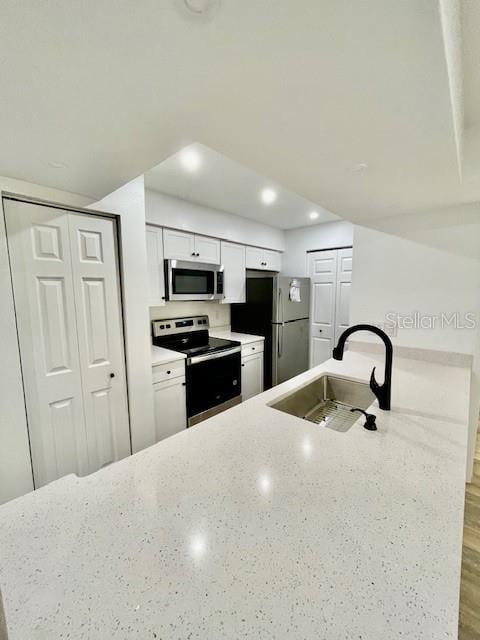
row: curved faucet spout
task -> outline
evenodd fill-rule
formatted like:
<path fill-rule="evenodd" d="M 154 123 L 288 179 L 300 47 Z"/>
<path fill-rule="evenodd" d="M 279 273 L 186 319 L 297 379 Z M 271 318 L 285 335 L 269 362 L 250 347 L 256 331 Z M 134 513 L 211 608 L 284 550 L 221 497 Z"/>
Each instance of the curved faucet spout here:
<path fill-rule="evenodd" d="M 338 341 L 337 345 L 333 350 L 333 358 L 337 360 L 343 360 L 345 342 L 352 334 L 358 331 L 368 331 L 380 337 L 385 345 L 385 370 L 384 381 L 381 386 L 375 379 L 375 366 L 372 370 L 370 380 L 370 387 L 377 398 L 381 409 L 390 410 L 391 406 L 391 381 L 393 358 L 393 348 L 391 340 L 384 331 L 373 325 L 365 324 L 359 324 L 350 327 L 343 332 Z"/>

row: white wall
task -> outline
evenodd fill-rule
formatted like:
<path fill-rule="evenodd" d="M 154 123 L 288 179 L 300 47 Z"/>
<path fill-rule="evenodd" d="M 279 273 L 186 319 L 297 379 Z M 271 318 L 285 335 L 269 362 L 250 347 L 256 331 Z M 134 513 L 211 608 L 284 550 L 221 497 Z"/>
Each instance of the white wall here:
<path fill-rule="evenodd" d="M 451 227 L 443 226 L 427 230 L 423 224 L 418 229 L 418 222 L 408 231 L 408 220 L 404 221 L 402 234 L 408 233 L 411 239 L 396 236 L 373 229 L 356 226 L 354 232 L 353 278 L 350 319 L 352 324 L 363 322 L 382 323 L 387 312 L 407 313 L 418 311 L 424 314 L 458 313 L 462 315 L 468 312 L 476 313 L 478 323 L 480 303 L 480 224 L 476 222 Z M 431 329 L 403 329 L 391 340 L 397 345 L 460 353 L 473 356 L 472 375 L 470 393 L 469 432 L 467 459 L 467 481 L 471 478 L 480 404 L 480 325 L 475 330 L 457 329 L 452 327 Z"/>
<path fill-rule="evenodd" d="M 121 246 L 120 251 L 123 275 L 123 285 L 126 353 L 130 416 L 133 452 L 139 451 L 155 442 L 151 361 L 151 344 L 149 330 L 145 219 L 144 180 L 142 175 L 91 206 L 93 209 L 113 213 L 119 215 L 121 234 Z"/>
<path fill-rule="evenodd" d="M 180 301 L 167 302 L 164 306 L 154 307 L 150 307 L 150 320 L 193 316 L 196 315 L 208 315 L 210 327 L 230 326 L 230 304 L 221 304 L 217 302 L 206 302 L 198 301 L 196 302 Z"/>
<path fill-rule="evenodd" d="M 448 314 L 457 312 L 462 315 L 470 312 L 478 313 L 480 301 L 480 262 L 476 259 L 447 252 L 430 246 L 361 226 L 354 226 L 353 280 L 350 313 L 351 324 L 362 322 L 384 323 L 387 312 L 407 314 L 417 311 L 422 314 L 438 316 L 443 312 Z M 398 329 L 398 334 L 391 340 L 398 345 L 474 355 L 475 349 L 475 331 L 450 327 L 442 328 L 438 322 L 434 329 Z M 469 227 L 464 230 L 465 234 L 477 233 L 480 239 L 480 225 L 475 229 Z"/>
<path fill-rule="evenodd" d="M 244 244 L 262 247 L 280 251 L 285 249 L 284 231 L 258 222 L 222 211 L 199 205 L 148 189 L 145 192 L 146 222 L 156 225 L 175 228 L 211 236 Z"/>
<path fill-rule="evenodd" d="M 3 210 L 0 216 L 0 352 L 1 356 L 0 373 L 0 504 L 32 490 L 33 483 L 21 370 L 13 302 L 12 284 L 7 249 Z M 84 206 L 89 202 L 85 197 L 9 178 L 0 177 L 0 190 L 75 206 Z"/>
<path fill-rule="evenodd" d="M 353 226 L 350 222 L 344 221 L 338 221 L 323 223 L 318 225 L 289 230 L 285 231 L 285 252 L 282 259 L 282 273 L 291 276 L 308 276 L 308 268 L 307 251 L 332 248 L 346 246 L 351 246 L 353 242 Z"/>

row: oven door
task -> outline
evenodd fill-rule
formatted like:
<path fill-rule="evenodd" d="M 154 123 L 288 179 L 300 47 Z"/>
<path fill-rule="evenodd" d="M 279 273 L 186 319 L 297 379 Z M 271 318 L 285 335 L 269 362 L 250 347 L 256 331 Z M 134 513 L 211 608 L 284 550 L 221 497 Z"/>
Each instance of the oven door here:
<path fill-rule="evenodd" d="M 190 423 L 192 417 L 205 412 L 212 408 L 225 403 L 241 396 L 241 353 L 240 346 L 224 352 L 220 352 L 204 356 L 192 357 L 187 360 L 186 375 L 187 415 Z"/>
<path fill-rule="evenodd" d="M 210 264 L 175 260 L 165 260 L 166 287 L 167 297 L 168 300 L 189 300 L 193 301 L 206 300 L 214 300 L 223 298 L 223 266 Z"/>

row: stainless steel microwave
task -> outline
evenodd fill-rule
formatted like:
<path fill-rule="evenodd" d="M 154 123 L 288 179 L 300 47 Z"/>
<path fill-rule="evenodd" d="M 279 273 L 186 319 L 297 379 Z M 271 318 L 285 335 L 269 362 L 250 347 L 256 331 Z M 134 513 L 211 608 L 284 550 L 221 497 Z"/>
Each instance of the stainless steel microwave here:
<path fill-rule="evenodd" d="M 177 300 L 191 301 L 210 300 L 219 300 L 224 298 L 224 270 L 223 265 L 167 259 L 165 263 L 166 295 L 166 299 L 174 301 Z"/>

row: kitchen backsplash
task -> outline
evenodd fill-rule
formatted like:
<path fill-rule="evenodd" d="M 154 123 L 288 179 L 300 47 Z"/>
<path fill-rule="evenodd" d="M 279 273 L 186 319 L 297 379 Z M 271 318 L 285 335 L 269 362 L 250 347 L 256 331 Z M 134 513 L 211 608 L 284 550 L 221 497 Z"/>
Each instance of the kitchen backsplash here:
<path fill-rule="evenodd" d="M 221 304 L 217 302 L 197 302 L 177 301 L 175 302 L 167 302 L 164 306 L 158 307 L 150 307 L 150 320 L 183 317 L 198 315 L 208 315 L 209 321 L 211 327 L 222 327 L 230 325 L 230 304 Z"/>

